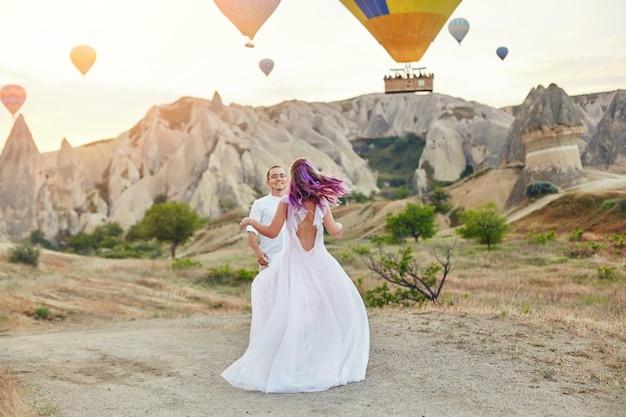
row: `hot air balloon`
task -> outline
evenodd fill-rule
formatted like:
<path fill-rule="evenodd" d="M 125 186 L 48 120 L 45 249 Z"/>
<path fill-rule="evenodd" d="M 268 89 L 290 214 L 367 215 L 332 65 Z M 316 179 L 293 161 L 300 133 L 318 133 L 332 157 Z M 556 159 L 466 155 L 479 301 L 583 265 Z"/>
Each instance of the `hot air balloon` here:
<path fill-rule="evenodd" d="M 86 45 L 80 45 L 73 48 L 70 54 L 71 60 L 75 67 L 85 76 L 94 63 L 96 59 L 96 53 L 94 49 L 90 46 Z"/>
<path fill-rule="evenodd" d="M 262 59 L 259 63 L 260 68 L 267 77 L 273 69 L 274 65 L 274 63 L 272 59 L 266 58 L 267 59 Z"/>
<path fill-rule="evenodd" d="M 9 84 L 4 86 L 0 90 L 0 99 L 5 107 L 7 108 L 13 117 L 23 104 L 26 98 L 26 93 L 23 87 L 15 84 Z"/>
<path fill-rule="evenodd" d="M 462 0 L 340 0 L 343 5 L 360 21 L 396 62 L 414 62 L 419 61 L 450 16 Z"/>
<path fill-rule="evenodd" d="M 462 40 L 467 34 L 469 30 L 469 23 L 466 19 L 462 18 L 455 18 L 449 22 L 448 26 L 448 30 L 451 35 L 457 40 L 460 46 Z"/>
<path fill-rule="evenodd" d="M 508 54 L 508 48 L 502 46 L 497 48 L 496 53 L 501 60 L 504 60 L 505 58 Z"/>
<path fill-rule="evenodd" d="M 250 39 L 246 44 L 247 47 L 254 47 L 252 41 L 257 32 L 278 6 L 281 0 L 214 0 L 215 3 L 225 16 L 238 28 L 241 33 Z"/>

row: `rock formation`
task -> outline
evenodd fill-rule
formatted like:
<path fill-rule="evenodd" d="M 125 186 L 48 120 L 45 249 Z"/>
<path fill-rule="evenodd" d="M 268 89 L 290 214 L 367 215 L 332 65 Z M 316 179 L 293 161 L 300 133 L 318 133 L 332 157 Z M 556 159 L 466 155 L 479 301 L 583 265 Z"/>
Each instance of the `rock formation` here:
<path fill-rule="evenodd" d="M 270 107 L 224 106 L 217 91 L 211 100 L 187 97 L 170 104 L 152 107 L 137 124 L 117 137 L 74 148 L 64 139 L 58 151 L 41 154 L 37 149 L 23 117 L 19 116 L 0 156 L 0 240 L 26 239 L 32 230 L 41 229 L 48 238 L 85 231 L 107 222 L 117 221 L 126 229 L 138 221 L 157 196 L 164 195 L 170 200 L 186 202 L 201 216 L 215 217 L 232 208 L 247 210 L 253 199 L 267 192 L 264 175 L 269 166 L 279 164 L 287 168 L 296 157 L 310 157 L 320 169 L 343 176 L 350 181 L 353 189 L 367 195 L 378 190 L 377 175 L 353 149 L 353 143 L 362 139 L 375 140 L 413 135 L 425 146 L 415 164 L 414 189 L 426 193 L 431 181 L 457 181 L 465 172 L 500 166 L 502 160 L 527 164 L 526 175 L 555 171 L 554 183 L 564 186 L 565 172 L 580 173 L 580 163 L 572 146 L 581 123 L 568 98 L 557 86 L 533 89 L 522 106 L 507 112 L 478 103 L 439 94 L 371 94 L 332 103 L 283 102 Z M 600 109 L 608 99 L 606 94 L 578 105 L 579 112 L 586 107 Z M 616 109 L 603 125 L 610 131 L 622 117 Z M 596 128 L 596 113 L 586 119 L 585 134 Z"/>
<path fill-rule="evenodd" d="M 614 94 L 613 99 L 596 128 L 595 133 L 590 139 L 586 149 L 582 156 L 584 164 L 617 173 L 626 174 L 626 90 L 619 90 Z"/>
<path fill-rule="evenodd" d="M 0 207 L 6 226 L 6 234 L 12 238 L 26 236 L 33 230 L 37 228 L 38 206 L 37 201 L 38 189 L 45 174 L 42 169 L 40 153 L 25 122 L 24 117 L 20 114 L 16 119 L 0 156 Z"/>
<path fill-rule="evenodd" d="M 526 185 L 532 181 L 542 180 L 554 183 L 560 189 L 580 183 L 584 178 L 578 142 L 585 129 L 583 113 L 568 95 L 554 83 L 546 89 L 541 85 L 531 91 L 521 107 L 507 138 L 506 164 L 523 163 L 524 168 L 507 202 L 508 207 L 518 204 L 523 199 Z"/>
<path fill-rule="evenodd" d="M 345 108 L 343 116 L 354 122 L 355 130 L 349 134 L 355 138 L 383 138 L 413 133 L 422 138 L 426 145 L 419 162 L 419 169 L 424 169 L 430 179 L 440 181 L 455 181 L 469 168 L 474 171 L 488 167 L 498 166 L 504 149 L 504 139 L 513 119 L 509 114 L 482 104 L 439 94 L 418 95 L 412 94 L 388 95 L 382 94 L 372 94 L 339 103 Z M 424 173 L 415 173 L 420 177 Z M 419 182 L 418 177 L 414 181 Z"/>

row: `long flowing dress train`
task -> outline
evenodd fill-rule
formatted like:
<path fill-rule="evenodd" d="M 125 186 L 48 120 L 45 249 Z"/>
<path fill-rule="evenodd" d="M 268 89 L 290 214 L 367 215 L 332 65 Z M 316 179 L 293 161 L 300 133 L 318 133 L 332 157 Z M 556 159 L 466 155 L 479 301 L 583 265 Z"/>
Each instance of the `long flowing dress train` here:
<path fill-rule="evenodd" d="M 289 244 L 275 258 L 269 267 L 259 273 L 253 282 L 251 296 L 252 312 L 249 345 L 244 354 L 220 375 L 237 388 L 265 392 L 281 393 L 321 391 L 336 386 L 364 380 L 369 356 L 369 325 L 364 303 L 354 284 L 337 261 L 327 250 L 324 244 L 323 217 L 328 207 L 318 205 L 315 210 L 313 224 L 317 229 L 313 247 L 308 251 L 304 249 L 296 233 L 299 225 L 307 215 L 307 209 L 297 209 L 289 204 L 286 222 Z M 284 196 L 281 202 L 289 202 Z"/>

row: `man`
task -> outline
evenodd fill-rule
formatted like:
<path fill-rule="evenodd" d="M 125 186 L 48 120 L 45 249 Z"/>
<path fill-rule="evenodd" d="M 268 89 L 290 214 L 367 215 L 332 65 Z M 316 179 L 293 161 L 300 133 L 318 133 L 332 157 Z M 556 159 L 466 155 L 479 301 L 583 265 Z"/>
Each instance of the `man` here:
<path fill-rule="evenodd" d="M 249 217 L 257 220 L 263 224 L 270 224 L 276 211 L 280 199 L 285 193 L 287 189 L 287 178 L 284 169 L 279 166 L 274 166 L 268 170 L 266 182 L 270 189 L 270 193 L 267 195 L 254 201 L 250 211 Z M 285 237 L 284 228 L 276 238 L 270 239 L 261 235 L 259 244 L 258 233 L 253 227 L 249 226 L 246 228 L 249 245 L 255 253 L 260 271 L 267 268 L 273 257 L 281 251 L 283 247 Z"/>

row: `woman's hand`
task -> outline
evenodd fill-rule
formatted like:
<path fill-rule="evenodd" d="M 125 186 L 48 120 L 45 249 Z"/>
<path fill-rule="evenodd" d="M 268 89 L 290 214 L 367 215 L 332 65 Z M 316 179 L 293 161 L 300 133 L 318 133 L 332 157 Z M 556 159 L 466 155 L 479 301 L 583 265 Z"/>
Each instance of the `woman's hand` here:
<path fill-rule="evenodd" d="M 338 238 L 342 238 L 343 234 L 343 225 L 340 223 L 338 222 L 336 223 L 339 228 L 339 229 L 336 234 L 337 239 Z"/>

